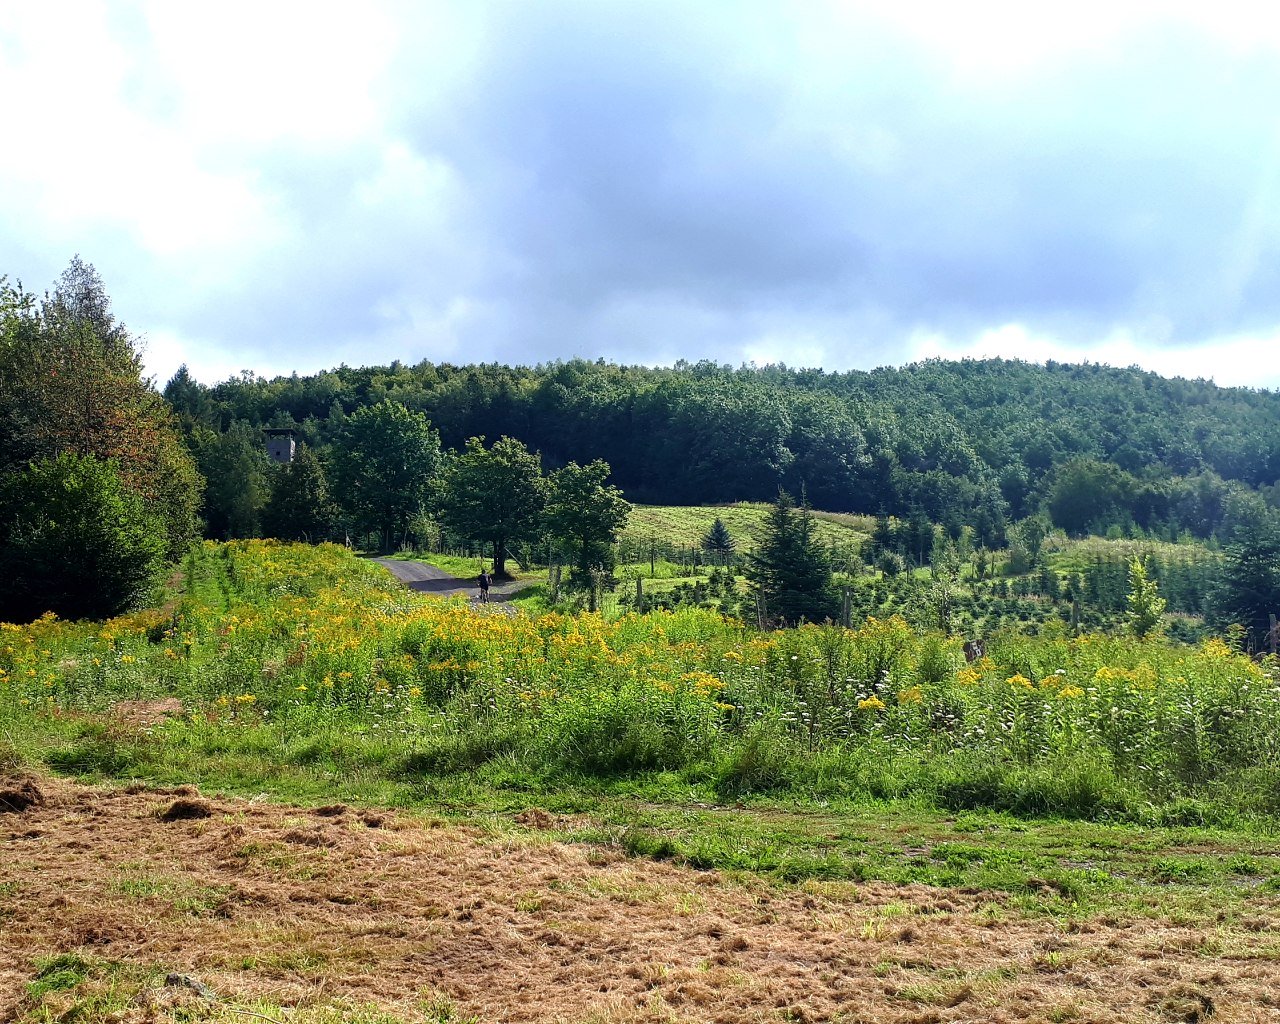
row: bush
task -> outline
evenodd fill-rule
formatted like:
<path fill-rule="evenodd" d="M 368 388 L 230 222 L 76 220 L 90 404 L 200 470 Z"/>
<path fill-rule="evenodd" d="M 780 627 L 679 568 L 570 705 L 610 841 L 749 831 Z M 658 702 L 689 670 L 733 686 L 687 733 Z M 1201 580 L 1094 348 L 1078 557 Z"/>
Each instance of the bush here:
<path fill-rule="evenodd" d="M 0 595 L 0 621 L 27 622 L 49 611 L 63 618 L 106 618 L 127 610 L 150 592 L 165 554 L 166 542 L 161 528 L 145 513 L 141 499 L 125 489 L 115 463 L 65 452 L 54 458 L 34 462 L 24 471 L 5 478 L 0 490 L 0 576 L 7 583 Z"/>
<path fill-rule="evenodd" d="M 889 578 L 894 578 L 906 572 L 906 563 L 902 555 L 895 551 L 885 550 L 880 555 L 876 564 L 885 576 Z"/>
<path fill-rule="evenodd" d="M 962 660 L 958 641 L 936 632 L 932 632 L 922 636 L 919 647 L 917 673 L 920 681 L 924 683 L 940 683 L 950 678 Z"/>

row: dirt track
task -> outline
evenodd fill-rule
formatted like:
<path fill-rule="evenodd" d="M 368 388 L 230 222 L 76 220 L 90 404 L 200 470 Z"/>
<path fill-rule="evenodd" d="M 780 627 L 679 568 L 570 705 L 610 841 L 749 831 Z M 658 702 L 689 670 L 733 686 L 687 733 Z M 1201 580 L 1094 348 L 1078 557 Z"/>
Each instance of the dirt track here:
<path fill-rule="evenodd" d="M 1280 957 L 1272 929 L 1280 929 L 1280 909 L 1239 929 L 1212 932 L 1139 920 L 1102 919 L 1066 929 L 1048 920 L 1019 920 L 989 894 L 875 884 L 780 889 L 618 855 L 613 851 L 549 842 L 538 831 L 551 821 L 542 811 L 526 812 L 511 834 L 495 835 L 403 816 L 336 808 L 309 810 L 229 799 L 201 802 L 193 793 L 94 789 L 37 778 L 37 799 L 0 815 L 0 1020 L 12 1020 L 33 1009 L 25 994 L 38 957 L 68 952 L 192 975 L 232 1006 L 261 998 L 297 1008 L 373 1003 L 407 1021 L 444 1019 L 423 1007 L 447 997 L 458 1016 L 490 1021 L 828 1021 L 1169 1021 L 1275 1022 L 1280 1019 Z M 153 1002 L 120 1021 L 160 1020 Z"/>

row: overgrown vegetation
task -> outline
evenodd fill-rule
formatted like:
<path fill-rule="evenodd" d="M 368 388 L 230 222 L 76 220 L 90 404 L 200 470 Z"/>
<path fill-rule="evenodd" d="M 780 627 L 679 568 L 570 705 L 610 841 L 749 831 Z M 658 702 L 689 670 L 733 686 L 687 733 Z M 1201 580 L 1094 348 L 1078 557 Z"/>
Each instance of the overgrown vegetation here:
<path fill-rule="evenodd" d="M 942 808 L 1156 822 L 1269 823 L 1279 811 L 1276 665 L 1259 665 L 1214 639 L 1197 648 L 1047 629 L 1039 637 L 995 636 L 982 659 L 966 663 L 954 638 L 911 629 L 901 618 L 869 620 L 856 629 L 814 625 L 762 635 L 705 610 L 629 615 L 610 623 L 594 615 L 490 616 L 405 592 L 376 567 L 339 548 L 240 542 L 195 550 L 185 563 L 186 593 L 175 606 L 94 624 L 43 619 L 27 627 L 4 626 L 0 668 L 6 734 L 25 737 L 33 756 L 63 770 L 111 775 L 178 776 L 241 771 L 245 763 L 295 765 L 324 777 L 357 773 L 390 779 L 444 780 L 459 772 L 544 792 L 579 785 L 677 787 L 719 800 L 766 793 L 860 801 L 907 799 Z M 115 732 L 106 713 L 120 702 L 178 697 L 185 711 L 142 734 Z"/>

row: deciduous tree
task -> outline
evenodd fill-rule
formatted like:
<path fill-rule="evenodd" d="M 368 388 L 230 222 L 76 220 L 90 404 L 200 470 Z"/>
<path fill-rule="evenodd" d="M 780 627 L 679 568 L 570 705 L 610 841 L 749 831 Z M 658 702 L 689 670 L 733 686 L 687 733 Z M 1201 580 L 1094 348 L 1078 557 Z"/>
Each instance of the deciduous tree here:
<path fill-rule="evenodd" d="M 631 507 L 618 488 L 606 483 L 610 472 L 609 465 L 600 459 L 582 467 L 573 461 L 552 475 L 545 518 L 548 531 L 567 545 L 572 552 L 574 572 L 578 579 L 585 580 L 593 570 L 611 570 L 613 566 L 612 547 L 629 516 Z"/>
<path fill-rule="evenodd" d="M 269 497 L 262 514 L 263 531 L 268 536 L 286 540 L 301 540 L 314 543 L 324 540 L 331 534 L 335 517 L 335 510 L 331 502 L 324 466 L 309 445 L 299 445 L 293 461 L 276 469 Z"/>
<path fill-rule="evenodd" d="M 141 357 L 133 338 L 111 313 L 110 302 L 97 271 L 77 257 L 40 304 L 19 289 L 0 284 L 0 475 L 22 472 L 29 463 L 72 453 L 115 464 L 122 486 L 141 500 L 146 516 L 160 533 L 169 557 L 179 556 L 195 533 L 201 479 L 180 437 L 170 408 L 142 377 Z"/>
<path fill-rule="evenodd" d="M 503 436 L 489 449 L 485 449 L 482 436 L 467 440 L 465 451 L 449 466 L 444 478 L 440 503 L 441 518 L 451 533 L 492 546 L 493 572 L 499 576 L 506 575 L 505 562 L 508 545 L 537 537 L 547 489 L 542 475 L 540 454 L 530 452 L 521 441 Z"/>
<path fill-rule="evenodd" d="M 1149 576 L 1146 560 L 1135 555 L 1129 563 L 1128 623 L 1129 631 L 1139 639 L 1145 639 L 1159 634 L 1166 603 L 1165 599 L 1160 596 L 1157 582 Z"/>
<path fill-rule="evenodd" d="M 346 419 L 332 449 L 333 494 L 335 501 L 361 531 L 379 533 L 382 548 L 389 548 L 403 538 L 413 517 L 432 501 L 443 461 L 439 436 L 425 416 L 397 402 L 385 400 L 375 405 L 362 407 Z"/>
<path fill-rule="evenodd" d="M 271 465 L 265 450 L 262 432 L 242 421 L 235 421 L 224 434 L 198 427 L 192 435 L 192 445 L 198 466 L 206 481 L 203 511 L 206 522 L 206 536 L 219 539 L 257 537 L 261 535 L 261 513 L 269 497 Z"/>
<path fill-rule="evenodd" d="M 124 611 L 149 593 L 165 555 L 165 537 L 140 497 L 125 484 L 115 463 L 72 452 L 63 452 L 53 457 L 36 460 L 26 469 L 0 478 L 0 599 L 0 620 L 24 622 L 50 611 L 64 618 L 105 618 Z"/>

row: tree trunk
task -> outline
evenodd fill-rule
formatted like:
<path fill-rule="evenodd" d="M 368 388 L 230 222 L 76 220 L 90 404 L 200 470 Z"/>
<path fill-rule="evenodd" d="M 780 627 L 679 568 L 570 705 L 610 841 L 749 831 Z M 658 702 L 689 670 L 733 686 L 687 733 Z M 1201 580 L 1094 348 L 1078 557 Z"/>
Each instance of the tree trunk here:
<path fill-rule="evenodd" d="M 494 542 L 493 557 L 493 575 L 497 577 L 506 577 L 505 562 L 506 552 L 504 539 L 499 539 Z"/>

